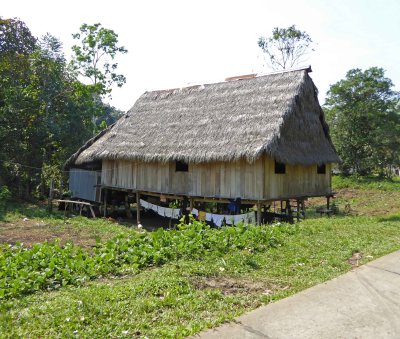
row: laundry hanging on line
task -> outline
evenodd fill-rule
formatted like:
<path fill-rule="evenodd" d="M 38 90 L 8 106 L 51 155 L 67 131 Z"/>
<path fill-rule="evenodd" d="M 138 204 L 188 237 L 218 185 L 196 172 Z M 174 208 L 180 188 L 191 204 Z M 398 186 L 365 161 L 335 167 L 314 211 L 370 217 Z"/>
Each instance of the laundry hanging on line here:
<path fill-rule="evenodd" d="M 256 215 L 254 211 L 245 214 L 233 215 L 223 215 L 205 212 L 203 211 L 196 211 L 198 214 L 198 220 L 200 221 L 204 221 L 213 222 L 216 226 L 220 227 L 224 222 L 225 220 L 225 224 L 230 225 L 236 224 L 234 225 L 236 225 L 242 222 L 245 224 L 251 224 L 256 222 Z"/>
<path fill-rule="evenodd" d="M 204 221 L 213 222 L 216 226 L 220 227 L 224 222 L 228 225 L 239 224 L 241 221 L 245 224 L 251 224 L 256 222 L 256 216 L 254 211 L 245 214 L 231 215 L 224 215 L 216 214 L 198 210 L 194 208 L 191 211 L 193 215 L 198 216 L 199 221 Z M 169 208 L 156 205 L 148 202 L 144 200 L 140 199 L 141 206 L 146 209 L 152 210 L 161 216 L 174 219 L 179 219 L 181 216 L 181 210 L 179 209 Z"/>
<path fill-rule="evenodd" d="M 144 200 L 140 199 L 140 203 L 143 208 L 147 209 L 152 210 L 161 216 L 170 218 L 175 219 L 179 219 L 181 215 L 181 210 L 179 209 L 169 208 L 156 205 L 148 202 Z"/>

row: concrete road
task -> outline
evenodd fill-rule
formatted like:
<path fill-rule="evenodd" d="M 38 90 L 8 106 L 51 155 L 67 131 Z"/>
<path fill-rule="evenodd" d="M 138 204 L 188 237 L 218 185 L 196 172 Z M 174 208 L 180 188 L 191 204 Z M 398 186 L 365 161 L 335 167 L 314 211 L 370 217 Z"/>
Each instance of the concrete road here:
<path fill-rule="evenodd" d="M 203 338 L 319 338 L 400 338 L 400 251 L 398 251 L 369 263 L 326 283 L 318 285 L 290 297 L 262 307 L 237 318 L 237 323 L 225 324 L 217 328 L 200 333 L 197 337 Z"/>

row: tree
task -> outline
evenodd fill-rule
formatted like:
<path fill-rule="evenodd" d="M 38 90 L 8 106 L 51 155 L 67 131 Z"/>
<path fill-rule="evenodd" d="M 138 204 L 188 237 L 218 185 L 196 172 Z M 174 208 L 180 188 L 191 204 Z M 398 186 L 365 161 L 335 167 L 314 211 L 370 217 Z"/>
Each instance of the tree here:
<path fill-rule="evenodd" d="M 73 38 L 80 41 L 80 45 L 75 45 L 72 47 L 74 54 L 72 62 L 73 68 L 82 76 L 90 79 L 92 83 L 94 92 L 100 95 L 111 94 L 111 85 L 115 84 L 120 88 L 126 81 L 125 76 L 115 73 L 118 65 L 114 60 L 118 53 L 126 54 L 127 50 L 122 46 L 118 46 L 118 35 L 112 30 L 101 27 L 100 23 L 92 25 L 83 24 L 80 28 L 80 33 L 73 34 Z"/>
<path fill-rule="evenodd" d="M 280 28 L 276 27 L 273 29 L 271 37 L 260 37 L 257 44 L 268 57 L 272 68 L 276 70 L 291 68 L 302 62 L 302 59 L 310 50 L 313 51 L 313 42 L 310 36 L 304 31 L 297 30 L 295 24 L 287 28 Z"/>
<path fill-rule="evenodd" d="M 35 49 L 36 45 L 36 38 L 33 37 L 29 29 L 25 24 L 25 23 L 15 18 L 13 19 L 4 19 L 0 17 L 0 52 L 3 58 L 5 54 L 11 53 L 14 54 L 16 53 L 25 55 L 31 53 Z"/>
<path fill-rule="evenodd" d="M 62 43 L 49 34 L 40 39 L 35 38 L 23 22 L 16 19 L 0 19 L 0 177 L 0 182 L 10 187 L 14 193 L 18 192 L 21 197 L 30 198 L 39 187 L 43 193 L 47 173 L 60 173 L 61 166 L 70 155 L 86 140 L 92 135 L 92 119 L 94 111 L 104 113 L 103 102 L 94 100 L 92 88 L 79 82 L 73 72 L 69 69 L 61 49 Z M 71 131 L 75 132 L 71 139 Z"/>
<path fill-rule="evenodd" d="M 54 179 L 61 176 L 61 168 L 66 159 L 87 140 L 103 121 L 102 127 L 114 122 L 120 112 L 102 102 L 102 95 L 111 91 L 107 86 L 111 86 L 113 79 L 122 86 L 122 78 L 114 72 L 118 64 L 106 64 L 105 69 L 99 68 L 106 55 L 112 59 L 121 48 L 116 46 L 117 40 L 115 33 L 95 27 L 98 50 L 95 54 L 93 70 L 88 65 L 87 74 L 94 76 L 94 84 L 86 85 L 78 80 L 76 70 L 70 68 L 62 51 L 62 43 L 50 34 L 38 39 L 32 35 L 26 24 L 17 19 L 0 19 L 0 185 L 7 185 L 14 194 L 18 193 L 20 197 L 30 199 L 33 195 L 44 194 L 50 177 Z M 83 45 L 81 52 L 88 53 L 88 59 L 92 52 Z M 107 49 L 107 42 L 114 50 Z"/>
<path fill-rule="evenodd" d="M 29 139 L 27 131 L 34 115 L 34 110 L 27 92 L 31 75 L 30 58 L 31 55 L 37 47 L 36 40 L 25 23 L 17 19 L 6 19 L 0 18 L 0 145 L 0 176 L 6 184 L 12 183 L 18 186 L 20 192 L 22 193 L 23 181 L 30 177 L 28 172 L 21 173 L 20 168 L 9 161 L 18 163 L 25 162 L 28 154 L 27 146 L 29 143 Z M 13 182 L 18 174 L 18 177 L 15 183 Z"/>
<path fill-rule="evenodd" d="M 347 72 L 346 78 L 331 86 L 328 92 L 325 107 L 328 122 L 331 128 L 331 136 L 342 162 L 340 166 L 344 173 L 354 172 L 360 175 L 366 175 L 376 172 L 383 176 L 389 166 L 399 162 L 400 137 L 400 118 L 398 106 L 400 98 L 400 94 L 392 90 L 393 84 L 391 80 L 386 77 L 382 68 L 373 67 L 363 71 L 359 69 L 353 69 Z"/>

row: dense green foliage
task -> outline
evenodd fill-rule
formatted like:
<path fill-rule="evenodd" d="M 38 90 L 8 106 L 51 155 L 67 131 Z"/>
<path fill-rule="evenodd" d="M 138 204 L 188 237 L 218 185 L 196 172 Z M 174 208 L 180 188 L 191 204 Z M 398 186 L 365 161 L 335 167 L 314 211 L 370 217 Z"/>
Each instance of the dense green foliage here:
<path fill-rule="evenodd" d="M 11 193 L 8 188 L 7 186 L 4 186 L 0 187 L 0 215 L 5 212 L 11 198 Z"/>
<path fill-rule="evenodd" d="M 33 36 L 28 27 L 18 19 L 0 19 L 0 139 L 1 143 L 0 154 L 0 185 L 6 184 L 12 191 L 16 191 L 20 197 L 29 198 L 36 192 L 43 194 L 47 191 L 48 179 L 50 175 L 55 179 L 60 176 L 60 169 L 65 160 L 99 129 L 102 120 L 115 119 L 114 109 L 102 102 L 91 86 L 85 85 L 77 79 L 76 68 L 72 70 L 69 66 L 62 51 L 62 43 L 49 34 L 39 39 Z"/>
<path fill-rule="evenodd" d="M 114 60 L 118 52 L 124 54 L 128 52 L 123 46 L 117 46 L 118 42 L 118 35 L 112 30 L 101 27 L 100 23 L 92 25 L 83 24 L 80 28 L 80 33 L 73 34 L 73 38 L 80 41 L 80 45 L 74 45 L 72 49 L 74 53 L 74 57 L 72 61 L 72 66 L 81 75 L 90 79 L 94 90 L 97 94 L 102 95 L 111 92 L 111 87 L 114 83 L 120 88 L 126 81 L 125 76 L 115 73 L 118 65 Z"/>
<path fill-rule="evenodd" d="M 353 69 L 347 72 L 346 77 L 330 87 L 326 101 L 325 109 L 330 127 L 331 136 L 341 160 L 340 169 L 346 174 L 352 172 L 362 175 L 377 173 L 381 175 L 389 174 L 388 170 L 391 165 L 400 165 L 400 111 L 399 106 L 400 94 L 392 89 L 393 85 L 390 79 L 386 78 L 382 68 L 373 67 L 364 71 L 357 69 Z"/>
<path fill-rule="evenodd" d="M 0 298 L 8 298 L 43 289 L 54 289 L 68 285 L 78 285 L 92 278 L 111 273 L 115 274 L 121 271 L 127 264 L 131 268 L 138 270 L 152 266 L 158 266 L 181 259 L 192 260 L 197 260 L 210 256 L 218 256 L 232 251 L 243 250 L 254 252 L 261 252 L 278 245 L 279 229 L 250 226 L 224 227 L 220 229 L 212 229 L 200 222 L 193 220 L 190 225 L 180 224 L 178 230 L 168 230 L 160 229 L 151 233 L 136 233 L 128 236 L 122 235 L 106 242 L 97 244 L 92 253 L 87 252 L 79 247 L 68 244 L 61 246 L 58 242 L 52 243 L 35 244 L 32 248 L 26 248 L 20 245 L 5 245 L 0 248 Z"/>
<path fill-rule="evenodd" d="M 280 28 L 276 27 L 274 28 L 270 37 L 260 37 L 258 41 L 258 45 L 267 56 L 270 64 L 275 70 L 292 68 L 304 60 L 301 59 L 311 50 L 313 50 L 313 42 L 310 36 L 304 31 L 297 30 L 295 24 L 287 28 Z"/>

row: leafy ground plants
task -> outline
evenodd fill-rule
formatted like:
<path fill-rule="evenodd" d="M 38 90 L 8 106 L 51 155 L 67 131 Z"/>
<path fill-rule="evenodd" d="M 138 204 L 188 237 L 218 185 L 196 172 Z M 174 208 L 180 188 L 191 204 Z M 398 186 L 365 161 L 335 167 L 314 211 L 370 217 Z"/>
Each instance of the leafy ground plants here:
<path fill-rule="evenodd" d="M 0 298 L 9 298 L 44 289 L 50 290 L 69 285 L 79 285 L 88 280 L 109 274 L 118 274 L 127 267 L 138 270 L 180 260 L 197 260 L 211 256 L 220 256 L 229 252 L 245 250 L 255 252 L 262 252 L 279 244 L 281 228 L 268 228 L 240 225 L 236 227 L 224 227 L 220 229 L 212 229 L 205 224 L 192 219 L 190 225 L 180 224 L 177 230 L 166 230 L 162 229 L 149 233 L 133 233 L 128 236 L 121 235 L 104 243 L 98 243 L 91 253 L 69 243 L 61 247 L 60 242 L 36 244 L 31 248 L 26 248 L 20 245 L 3 245 L 0 249 Z"/>
<path fill-rule="evenodd" d="M 47 231 L 56 230 L 62 234 L 73 234 L 76 239 L 81 239 L 73 233 L 78 229 L 80 235 L 93 235 L 93 230 L 97 230 L 98 242 L 82 248 L 64 242 L 25 247 L 4 245 L 2 255 L 9 262 L 0 264 L 10 270 L 0 278 L 9 285 L 3 285 L 4 296 L 0 303 L 0 337 L 147 337 L 152 338 L 183 337 L 232 319 L 238 315 L 259 306 L 282 298 L 337 276 L 359 265 L 400 248 L 400 192 L 396 187 L 396 181 L 384 183 L 377 179 L 363 184 L 346 178 L 346 187 L 339 188 L 340 181 L 332 180 L 338 195 L 336 200 L 340 212 L 348 203 L 357 213 L 353 215 L 340 214 L 328 218 L 308 213 L 309 218 L 295 225 L 279 224 L 260 227 L 251 226 L 216 229 L 210 229 L 199 223 L 181 227 L 176 230 L 137 233 L 133 230 L 106 221 L 77 218 L 68 219 L 64 229 L 53 228 L 51 219 L 41 214 L 38 219 L 50 225 Z M 9 213 L 2 225 L 9 226 L 25 215 Z M 40 287 L 29 282 L 30 275 L 44 279 Z M 21 280 L 26 284 L 23 290 L 18 285 Z M 30 214 L 31 221 L 37 222 L 38 218 Z M 116 237 L 111 236 L 112 231 L 122 234 Z M 61 271 L 61 267 L 68 267 L 69 271 Z M 13 280 L 18 288 L 11 288 Z"/>

